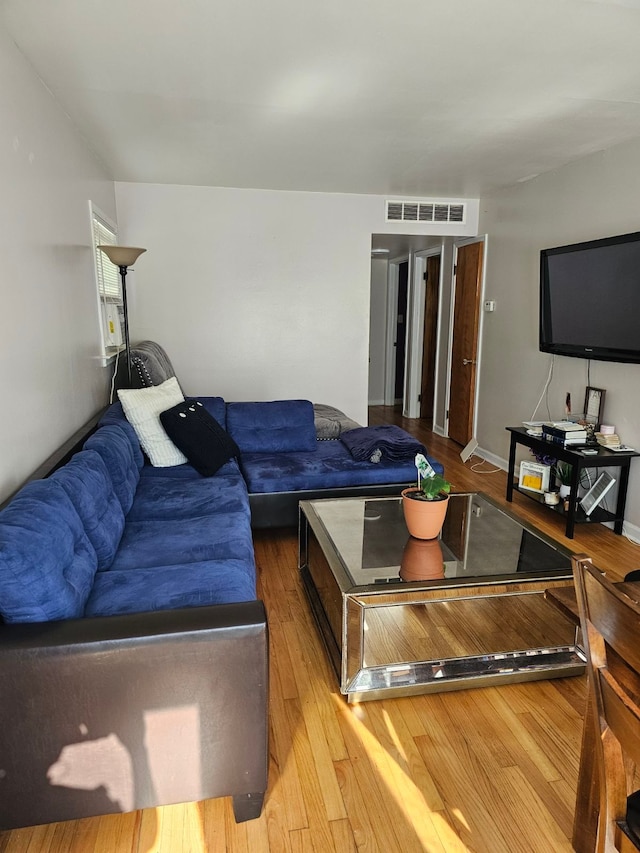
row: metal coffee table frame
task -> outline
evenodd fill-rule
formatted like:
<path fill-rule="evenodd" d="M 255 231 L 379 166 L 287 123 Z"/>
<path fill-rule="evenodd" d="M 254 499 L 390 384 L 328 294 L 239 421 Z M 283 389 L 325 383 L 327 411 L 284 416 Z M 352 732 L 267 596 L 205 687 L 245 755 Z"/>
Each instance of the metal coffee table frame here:
<path fill-rule="evenodd" d="M 340 689 L 350 702 L 534 680 L 583 674 L 586 660 L 578 645 L 576 628 L 543 598 L 546 589 L 573 585 L 571 569 L 529 572 L 435 579 L 408 583 L 393 579 L 381 584 L 355 584 L 342 556 L 322 519 L 324 500 L 299 502 L 299 568 L 311 608 L 340 684 Z M 568 559 L 570 553 L 490 500 L 487 495 L 452 495 L 452 499 L 476 498 L 506 517 Z M 452 648 L 446 653 L 419 655 L 405 653 L 416 629 L 421 647 L 442 646 L 442 635 L 452 637 Z M 457 646 L 457 634 L 466 631 L 468 623 L 473 623 L 473 638 L 468 649 Z M 510 640 L 521 622 L 527 624 L 528 643 Z M 400 501 L 394 498 L 370 498 L 374 501 Z M 340 501 L 367 501 L 363 498 L 345 498 Z M 395 632 L 397 647 L 389 640 Z M 490 611 L 485 630 L 482 622 Z"/>

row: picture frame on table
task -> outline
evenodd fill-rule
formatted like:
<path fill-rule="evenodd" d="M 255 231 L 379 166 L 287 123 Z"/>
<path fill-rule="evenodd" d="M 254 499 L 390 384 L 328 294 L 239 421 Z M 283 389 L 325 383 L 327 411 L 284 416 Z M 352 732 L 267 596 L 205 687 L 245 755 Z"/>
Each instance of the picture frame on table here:
<path fill-rule="evenodd" d="M 604 407 L 604 400 L 606 392 L 604 389 L 596 388 L 588 385 L 585 392 L 584 417 L 587 423 L 593 424 L 597 429 L 602 422 Z"/>

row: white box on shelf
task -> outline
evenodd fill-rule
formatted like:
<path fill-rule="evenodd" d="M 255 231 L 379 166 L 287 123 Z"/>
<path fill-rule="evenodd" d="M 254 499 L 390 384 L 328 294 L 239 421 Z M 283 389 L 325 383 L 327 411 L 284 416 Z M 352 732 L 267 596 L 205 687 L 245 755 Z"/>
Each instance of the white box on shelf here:
<path fill-rule="evenodd" d="M 550 470 L 549 466 L 541 463 L 525 461 L 520 462 L 519 487 L 525 489 L 542 494 L 549 489 Z"/>

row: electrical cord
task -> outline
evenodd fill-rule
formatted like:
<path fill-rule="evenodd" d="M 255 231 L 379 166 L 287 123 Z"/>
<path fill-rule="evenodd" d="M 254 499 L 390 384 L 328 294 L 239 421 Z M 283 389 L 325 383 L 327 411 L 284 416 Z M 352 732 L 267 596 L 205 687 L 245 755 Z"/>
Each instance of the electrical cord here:
<path fill-rule="evenodd" d="M 546 395 L 546 404 L 548 419 L 551 420 L 548 396 L 549 387 L 552 380 L 555 359 L 555 355 L 552 355 L 547 378 L 538 402 L 529 420 L 534 421 L 535 417 L 545 395 Z"/>
<path fill-rule="evenodd" d="M 502 468 L 496 467 L 489 470 L 481 470 L 479 466 L 484 464 L 488 461 L 480 457 L 476 454 L 472 454 L 471 459 L 475 456 L 481 460 L 475 463 L 470 466 L 469 470 L 476 473 L 483 474 L 490 474 L 499 472 L 503 470 Z"/>
<path fill-rule="evenodd" d="M 110 404 L 113 403 L 115 381 L 117 373 L 119 356 L 120 351 L 119 348 L 116 351 L 114 369 L 111 381 L 110 395 L 109 400 Z"/>
<path fill-rule="evenodd" d="M 593 483 L 591 478 L 590 469 L 583 468 L 580 481 L 580 486 L 588 490 L 592 487 Z M 584 479 L 586 477 L 587 482 L 585 484 Z M 598 470 L 596 469 L 596 475 Z"/>
<path fill-rule="evenodd" d="M 482 461 L 471 466 L 469 470 L 476 473 L 483 474 L 490 474 L 499 472 L 504 470 L 498 467 L 487 470 L 481 470 L 478 466 L 484 464 L 488 460 L 480 460 Z"/>

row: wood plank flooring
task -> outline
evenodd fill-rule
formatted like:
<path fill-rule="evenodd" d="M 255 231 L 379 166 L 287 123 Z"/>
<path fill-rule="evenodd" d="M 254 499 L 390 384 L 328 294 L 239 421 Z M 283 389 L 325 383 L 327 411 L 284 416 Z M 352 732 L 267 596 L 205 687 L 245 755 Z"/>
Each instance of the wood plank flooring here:
<path fill-rule="evenodd" d="M 267 605 L 271 638 L 270 779 L 264 812 L 258 820 L 236 826 L 228 798 L 25 829 L 0 834 L 0 853 L 214 853 L 221 851 L 285 853 L 375 853 L 452 853 L 463 850 L 478 853 L 551 853 L 571 850 L 570 842 L 585 691 L 584 677 L 365 703 L 349 707 L 340 695 L 298 579 L 296 530 L 255 532 L 259 593 Z M 517 494 L 511 509 L 572 550 L 589 552 L 616 580 L 640 563 L 640 548 L 599 525 L 581 525 L 574 540 L 565 539 L 561 519 Z M 372 408 L 369 423 L 398 422 L 419 436 L 443 463 L 456 491 L 481 490 L 504 503 L 505 472 L 480 473 L 492 467 L 474 458 L 462 465 L 458 446 L 423 429 L 417 421 L 403 421 L 393 409 Z"/>

